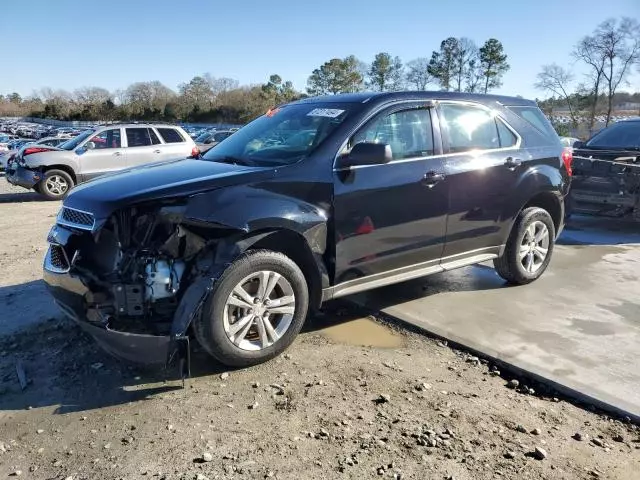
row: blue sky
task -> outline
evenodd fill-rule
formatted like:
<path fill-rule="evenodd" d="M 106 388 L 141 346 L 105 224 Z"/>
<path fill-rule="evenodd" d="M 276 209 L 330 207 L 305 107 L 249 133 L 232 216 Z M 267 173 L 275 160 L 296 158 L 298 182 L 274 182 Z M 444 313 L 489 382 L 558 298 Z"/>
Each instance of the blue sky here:
<path fill-rule="evenodd" d="M 437 0 L 325 0 L 321 1 L 289 0 L 239 0 L 222 2 L 199 0 L 114 0 L 96 2 L 68 0 L 10 0 L 0 5 L 1 54 L 4 60 L 0 72 L 0 93 L 18 92 L 23 95 L 45 86 L 70 90 L 84 86 L 100 86 L 113 90 L 137 81 L 159 80 L 171 88 L 204 72 L 238 79 L 243 84 L 264 82 L 271 73 L 277 73 L 302 90 L 312 70 L 330 58 L 353 54 L 369 63 L 377 52 L 386 51 L 406 62 L 417 57 L 428 57 L 447 36 L 466 36 L 480 44 L 492 36 L 502 41 L 511 66 L 498 93 L 534 97 L 543 95 L 532 87 L 541 65 L 554 62 L 576 69 L 569 54 L 573 45 L 607 17 L 631 16 L 640 19 L 640 0 L 612 0 L 593 2 L 589 0 Z M 640 90 L 640 76 L 635 74 L 630 90 Z"/>

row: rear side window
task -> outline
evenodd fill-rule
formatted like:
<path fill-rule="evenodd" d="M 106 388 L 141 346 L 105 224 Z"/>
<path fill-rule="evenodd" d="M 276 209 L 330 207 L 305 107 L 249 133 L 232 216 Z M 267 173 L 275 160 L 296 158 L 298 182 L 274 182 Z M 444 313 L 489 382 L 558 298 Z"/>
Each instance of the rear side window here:
<path fill-rule="evenodd" d="M 553 138 L 557 138 L 557 133 L 547 118 L 538 107 L 530 106 L 511 106 L 507 108 L 525 120 L 542 133 Z"/>
<path fill-rule="evenodd" d="M 484 109 L 470 105 L 446 104 L 440 106 L 441 119 L 442 123 L 448 134 L 449 142 L 449 152 L 456 153 L 476 150 L 495 149 L 501 147 L 498 130 L 494 116 L 488 111 Z"/>
<path fill-rule="evenodd" d="M 151 143 L 154 145 L 160 144 L 161 143 L 160 140 L 153 129 L 149 128 L 149 134 L 151 139 Z"/>
<path fill-rule="evenodd" d="M 165 143 L 181 143 L 185 141 L 181 135 L 176 129 L 170 128 L 157 128 L 158 132 L 163 139 Z"/>
<path fill-rule="evenodd" d="M 148 128 L 127 128 L 126 131 L 128 147 L 136 147 L 147 146 L 151 145 L 151 141 Z"/>

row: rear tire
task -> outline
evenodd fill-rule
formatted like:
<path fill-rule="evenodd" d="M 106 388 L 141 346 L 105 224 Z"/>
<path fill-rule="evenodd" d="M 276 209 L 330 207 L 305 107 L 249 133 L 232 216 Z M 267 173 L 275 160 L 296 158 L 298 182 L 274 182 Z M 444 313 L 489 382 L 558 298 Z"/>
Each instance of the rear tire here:
<path fill-rule="evenodd" d="M 43 177 L 39 184 L 39 193 L 50 200 L 60 200 L 64 198 L 73 187 L 75 185 L 73 179 L 66 171 L 53 169 L 45 172 Z"/>
<path fill-rule="evenodd" d="M 498 274 L 508 282 L 512 284 L 521 285 L 531 283 L 542 275 L 548 266 L 552 256 L 555 242 L 555 228 L 552 218 L 546 210 L 536 207 L 532 207 L 524 210 L 520 213 L 513 227 L 502 256 L 494 260 L 494 266 Z"/>
<path fill-rule="evenodd" d="M 245 253 L 232 263 L 216 282 L 199 318 L 195 319 L 193 324 L 195 337 L 209 354 L 225 365 L 236 367 L 245 367 L 264 362 L 280 354 L 291 344 L 301 329 L 308 313 L 309 293 L 305 278 L 299 267 L 289 258 L 283 254 L 267 250 L 258 250 Z"/>

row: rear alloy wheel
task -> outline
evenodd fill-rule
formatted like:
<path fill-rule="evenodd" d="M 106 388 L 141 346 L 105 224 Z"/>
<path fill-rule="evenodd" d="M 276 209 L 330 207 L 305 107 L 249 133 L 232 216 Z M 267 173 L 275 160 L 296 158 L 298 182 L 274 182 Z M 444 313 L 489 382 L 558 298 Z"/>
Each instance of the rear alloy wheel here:
<path fill-rule="evenodd" d="M 226 365 L 242 367 L 263 362 L 279 354 L 291 344 L 300 330 L 307 315 L 309 294 L 304 276 L 296 264 L 283 254 L 265 250 L 257 250 L 245 254 L 231 264 L 214 284 L 214 289 L 203 309 L 202 315 L 194 321 L 194 330 L 196 337 L 208 353 Z"/>
<path fill-rule="evenodd" d="M 539 278 L 546 269 L 551 259 L 555 240 L 555 228 L 551 217 L 546 210 L 532 206 L 522 211 L 514 224 L 502 257 L 494 260 L 494 266 L 498 274 L 507 281 L 514 284 L 527 284 Z"/>
<path fill-rule="evenodd" d="M 74 182 L 69 174 L 61 170 L 47 170 L 45 173 L 39 185 L 39 192 L 44 196 L 50 200 L 58 200 L 63 199 L 74 185 Z"/>

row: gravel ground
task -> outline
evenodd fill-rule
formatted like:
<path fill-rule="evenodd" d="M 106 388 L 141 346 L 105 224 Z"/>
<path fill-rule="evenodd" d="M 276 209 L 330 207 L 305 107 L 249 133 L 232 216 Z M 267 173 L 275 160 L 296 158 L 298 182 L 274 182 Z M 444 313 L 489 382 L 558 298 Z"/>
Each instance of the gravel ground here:
<path fill-rule="evenodd" d="M 226 371 L 195 348 L 191 378 L 183 387 L 173 371 L 167 373 L 134 367 L 111 358 L 55 310 L 39 279 L 46 234 L 60 205 L 36 200 L 34 195 L 9 188 L 0 177 L 0 265 L 4 274 L 0 280 L 0 476 L 40 479 L 231 479 L 240 478 L 321 479 L 335 478 L 496 479 L 581 479 L 594 478 L 637 479 L 640 466 L 640 432 L 637 427 L 576 406 L 520 378 L 517 388 L 508 373 L 495 371 L 494 366 L 440 342 L 374 319 L 363 319 L 353 308 L 334 304 L 322 315 L 312 319 L 288 353 L 268 363 L 245 370 Z M 28 383 L 22 391 L 16 372 L 16 363 L 24 369 Z"/>

